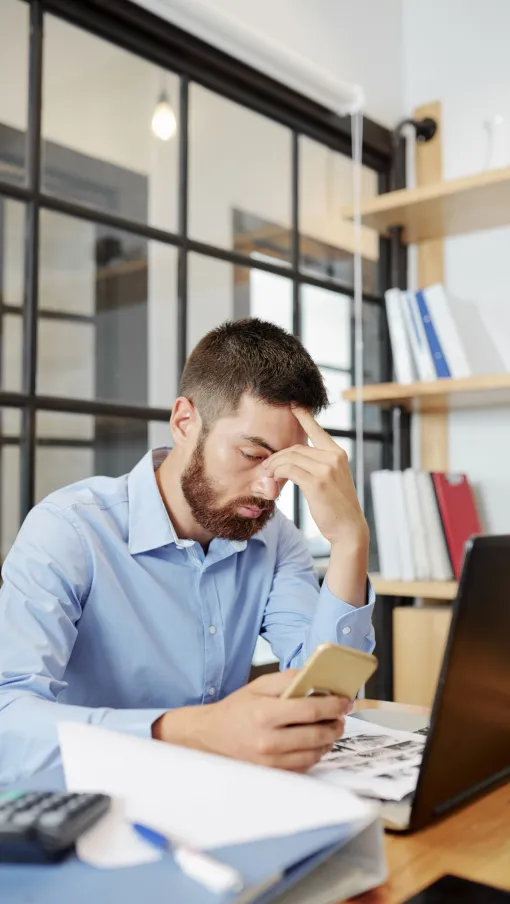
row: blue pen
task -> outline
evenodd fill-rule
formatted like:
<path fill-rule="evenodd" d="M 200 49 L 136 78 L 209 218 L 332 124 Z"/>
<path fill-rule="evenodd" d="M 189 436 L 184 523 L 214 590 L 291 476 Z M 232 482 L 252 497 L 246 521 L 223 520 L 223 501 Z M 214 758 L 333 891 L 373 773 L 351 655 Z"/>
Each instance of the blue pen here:
<path fill-rule="evenodd" d="M 141 838 L 157 849 L 171 852 L 173 856 L 183 873 L 203 885 L 216 894 L 231 892 L 241 892 L 245 885 L 243 877 L 239 871 L 207 854 L 175 840 L 145 825 L 138 823 L 132 823 L 133 828 Z"/>

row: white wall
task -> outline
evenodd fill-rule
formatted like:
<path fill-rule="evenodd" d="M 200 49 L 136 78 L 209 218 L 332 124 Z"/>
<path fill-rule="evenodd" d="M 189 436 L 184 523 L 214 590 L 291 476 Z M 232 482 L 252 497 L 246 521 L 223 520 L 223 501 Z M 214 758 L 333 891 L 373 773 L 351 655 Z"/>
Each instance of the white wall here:
<path fill-rule="evenodd" d="M 500 163 L 510 164 L 510 56 L 508 52 L 508 36 L 510 32 L 510 4 L 496 0 L 405 0 L 403 25 L 405 106 L 408 111 L 425 102 L 439 100 L 442 106 L 443 177 L 447 179 L 479 171 L 484 165 L 487 144 L 484 122 L 496 114 L 502 114 Z M 467 471 L 477 490 L 486 529 L 493 532 L 510 530 L 510 475 L 508 466 L 510 447 L 510 409 L 500 408 L 452 413 L 449 420 L 450 465 L 452 469 Z M 474 300 L 483 307 L 489 303 L 509 307 L 508 262 L 510 250 L 510 229 L 504 229 L 450 239 L 445 242 L 445 279 L 448 290 L 460 297 Z"/>
<path fill-rule="evenodd" d="M 361 85 L 365 92 L 367 115 L 391 127 L 400 115 L 403 107 L 401 30 L 402 22 L 402 0 L 305 0 L 259 0 L 255 3 L 244 0 L 202 0 L 203 4 L 222 13 L 263 34 L 269 33 L 273 42 L 278 42 L 305 57 L 319 67 L 340 80 Z M 139 4 L 162 15 L 166 0 L 138 0 Z"/>

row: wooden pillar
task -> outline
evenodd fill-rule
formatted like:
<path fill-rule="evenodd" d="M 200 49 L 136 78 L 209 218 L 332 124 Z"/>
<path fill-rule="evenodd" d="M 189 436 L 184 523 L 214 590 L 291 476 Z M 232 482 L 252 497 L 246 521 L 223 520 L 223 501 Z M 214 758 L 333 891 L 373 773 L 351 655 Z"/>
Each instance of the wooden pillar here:
<path fill-rule="evenodd" d="M 451 616 L 449 606 L 431 605 L 425 601 L 422 607 L 396 607 L 393 612 L 394 698 L 397 702 L 431 705 L 435 691 Z M 443 471 L 448 469 L 448 415 L 443 403 L 438 399 L 431 398 L 419 411 L 420 423 L 420 461 L 412 464 L 424 470 Z M 441 128 L 441 108 L 438 101 L 418 108 L 412 113 L 415 118 L 432 117 L 438 122 L 438 131 L 430 142 L 416 144 L 415 172 L 417 186 L 439 183 L 442 179 Z M 420 288 L 436 282 L 444 282 L 444 264 L 443 239 L 421 242 L 418 246 L 418 282 Z"/>
<path fill-rule="evenodd" d="M 422 410 L 420 416 L 420 467 L 425 470 L 446 470 L 448 466 L 448 424 L 446 411 L 436 410 L 441 407 L 432 404 L 433 411 Z M 441 123 L 441 106 L 439 102 L 434 102 L 415 109 L 413 114 L 415 118 L 433 117 L 439 125 L 434 137 L 429 142 L 416 144 L 415 170 L 417 186 L 436 184 L 442 180 Z M 419 288 L 438 282 L 444 282 L 444 259 L 443 238 L 424 242 L 418 244 L 418 278 Z"/>

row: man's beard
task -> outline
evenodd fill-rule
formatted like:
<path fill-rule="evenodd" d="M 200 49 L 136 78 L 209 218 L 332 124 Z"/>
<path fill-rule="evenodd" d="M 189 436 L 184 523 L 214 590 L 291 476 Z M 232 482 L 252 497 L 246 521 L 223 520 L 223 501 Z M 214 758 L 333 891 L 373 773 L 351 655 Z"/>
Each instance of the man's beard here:
<path fill-rule="evenodd" d="M 205 473 L 204 444 L 203 439 L 198 442 L 191 459 L 181 478 L 181 486 L 185 498 L 197 523 L 215 537 L 238 541 L 248 540 L 263 528 L 273 516 L 275 512 L 275 502 L 252 496 L 239 497 L 223 506 L 217 506 L 217 493 L 212 482 Z M 241 506 L 262 509 L 261 514 L 255 518 L 244 517 L 235 510 Z"/>

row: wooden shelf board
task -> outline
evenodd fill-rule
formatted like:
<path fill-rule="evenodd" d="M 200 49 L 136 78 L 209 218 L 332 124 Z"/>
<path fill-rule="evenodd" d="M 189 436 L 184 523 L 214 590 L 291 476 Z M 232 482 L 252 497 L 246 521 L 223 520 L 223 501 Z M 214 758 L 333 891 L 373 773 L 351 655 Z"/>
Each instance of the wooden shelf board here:
<path fill-rule="evenodd" d="M 361 206 L 362 223 L 387 236 L 391 226 L 403 226 L 403 240 L 410 243 L 468 233 L 510 225 L 510 167 L 505 167 L 431 185 L 385 193 L 363 202 Z M 341 210 L 341 216 L 353 218 L 353 206 Z"/>
<path fill-rule="evenodd" d="M 442 411 L 450 408 L 473 407 L 483 407 L 510 404 L 510 372 L 501 374 L 491 374 L 459 379 L 440 379 L 429 382 L 415 382 L 410 384 L 388 383 L 367 385 L 362 388 L 363 402 L 385 406 L 401 405 L 409 409 L 420 411 Z M 356 388 L 351 388 L 343 392 L 343 399 L 354 402 L 356 398 Z"/>
<path fill-rule="evenodd" d="M 383 579 L 379 574 L 372 574 L 370 577 L 376 594 L 383 596 L 418 597 L 440 600 L 452 600 L 456 597 L 457 591 L 457 583 L 453 581 L 441 582 L 443 581 L 403 581 Z"/>
<path fill-rule="evenodd" d="M 381 596 L 420 597 L 439 600 L 451 600 L 455 598 L 457 591 L 457 583 L 453 581 L 442 582 L 438 581 L 419 581 L 407 582 L 395 580 L 389 580 L 382 578 L 380 574 L 372 573 L 370 578 L 376 593 Z M 328 556 L 314 559 L 315 568 L 321 577 L 325 575 L 329 562 Z"/>

